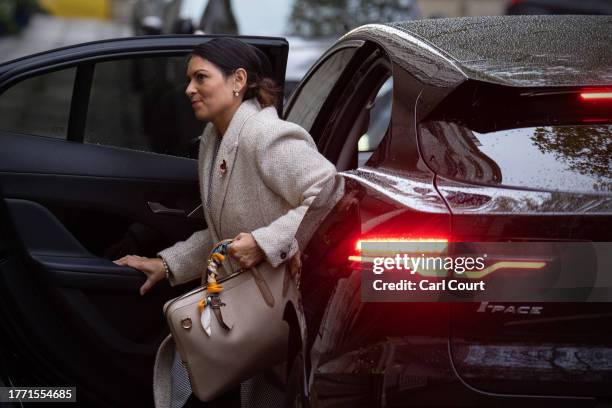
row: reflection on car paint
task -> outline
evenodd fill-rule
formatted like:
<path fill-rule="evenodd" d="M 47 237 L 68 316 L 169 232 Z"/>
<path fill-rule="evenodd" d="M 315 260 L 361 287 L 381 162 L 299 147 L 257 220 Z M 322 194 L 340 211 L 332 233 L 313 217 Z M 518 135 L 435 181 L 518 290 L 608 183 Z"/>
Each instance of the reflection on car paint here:
<path fill-rule="evenodd" d="M 422 179 L 418 180 L 415 176 L 411 178 L 388 172 L 367 168 L 363 168 L 344 173 L 345 177 L 361 182 L 381 194 L 411 209 L 419 211 L 434 213 L 446 213 L 447 210 L 443 202 L 432 187 L 431 180 Z"/>
<path fill-rule="evenodd" d="M 453 214 L 489 214 L 493 215 L 526 213 L 547 214 L 563 213 L 568 214 L 582 214 L 589 213 L 612 214 L 612 197 L 607 195 L 585 194 L 579 194 L 567 192 L 550 192 L 521 190 L 497 187 L 477 187 L 444 179 L 438 178 L 437 185 L 440 192 L 451 205 Z"/>
<path fill-rule="evenodd" d="M 443 87 L 455 85 L 466 78 L 452 61 L 425 42 L 411 34 L 388 25 L 371 24 L 355 29 L 343 37 L 362 38 L 373 41 L 383 45 L 393 61 L 422 82 L 436 86 Z M 405 58 L 409 55 L 408 60 Z"/>
<path fill-rule="evenodd" d="M 612 37 L 612 33 L 601 29 L 601 24 L 606 24 L 606 17 L 578 16 L 564 16 L 562 20 L 552 16 L 516 16 L 512 17 L 484 17 L 449 19 L 446 24 L 429 24 L 427 20 L 405 23 L 392 23 L 391 25 L 412 35 L 427 39 L 429 45 L 437 48 L 452 59 L 459 61 L 465 73 L 472 78 L 493 83 L 519 86 L 590 85 L 606 84 L 612 82 L 612 73 L 608 68 L 612 62 L 612 54 L 608 52 Z M 570 40 L 574 47 L 570 53 L 567 49 Z M 550 66 L 556 69 L 553 76 L 550 71 Z"/>
<path fill-rule="evenodd" d="M 612 348 L 603 346 L 577 347 L 571 345 L 549 344 L 472 344 L 468 343 L 464 344 L 459 340 L 453 343 L 453 352 L 456 357 L 456 364 L 463 366 L 462 375 L 466 380 L 472 378 L 485 378 L 489 376 L 495 376 L 498 380 L 511 381 L 563 382 L 594 383 L 612 378 Z"/>
<path fill-rule="evenodd" d="M 326 405 L 347 397 L 362 402 L 367 390 L 375 384 L 377 389 L 368 396 L 373 399 L 377 392 L 381 394 L 380 406 L 401 406 L 410 393 L 445 384 L 455 375 L 449 362 L 446 347 L 447 338 L 441 337 L 406 336 L 404 337 L 391 337 L 384 341 L 374 343 L 348 352 L 321 364 L 314 376 L 314 381 L 320 402 Z M 338 383 L 344 384 L 343 388 L 336 388 Z M 327 391 L 321 396 L 321 390 Z"/>

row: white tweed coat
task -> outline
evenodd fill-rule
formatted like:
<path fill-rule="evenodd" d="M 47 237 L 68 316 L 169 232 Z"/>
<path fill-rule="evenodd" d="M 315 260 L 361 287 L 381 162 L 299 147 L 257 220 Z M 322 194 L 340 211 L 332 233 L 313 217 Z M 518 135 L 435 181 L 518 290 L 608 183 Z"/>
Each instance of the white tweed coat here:
<path fill-rule="evenodd" d="M 194 233 L 190 238 L 160 252 L 172 272 L 170 282 L 173 286 L 200 277 L 205 269 L 207 258 L 213 244 L 223 239 L 232 238 L 241 232 L 251 232 L 256 241 L 266 255 L 266 259 L 260 268 L 275 268 L 291 257 L 297 249 L 294 238 L 297 229 L 307 209 L 323 186 L 336 173 L 335 166 L 318 153 L 316 146 L 307 131 L 295 124 L 279 119 L 274 107 L 262 108 L 253 98 L 240 105 L 223 136 L 214 162 L 211 183 L 209 187 L 209 171 L 217 135 L 213 125 L 207 125 L 201 138 L 199 157 L 200 192 L 205 211 L 205 218 L 208 228 Z M 170 405 L 171 369 L 174 345 L 170 336 L 161 344 L 156 357 L 154 377 L 154 395 L 156 408 L 166 408 Z M 228 257 L 228 261 L 224 262 L 224 272 L 230 273 L 239 268 L 238 264 Z M 212 191 L 210 207 L 205 208 L 210 187 Z"/>

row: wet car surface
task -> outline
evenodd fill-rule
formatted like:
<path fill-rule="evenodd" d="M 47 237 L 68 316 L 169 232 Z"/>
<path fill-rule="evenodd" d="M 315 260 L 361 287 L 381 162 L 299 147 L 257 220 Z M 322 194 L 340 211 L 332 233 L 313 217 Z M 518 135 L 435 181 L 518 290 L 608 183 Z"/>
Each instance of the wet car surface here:
<path fill-rule="evenodd" d="M 610 400 L 612 333 L 609 328 L 612 311 L 609 303 L 509 302 L 363 302 L 359 247 L 365 242 L 404 239 L 467 242 L 535 242 L 544 253 L 553 254 L 562 242 L 585 242 L 602 275 L 609 275 L 610 257 L 600 243 L 610 242 L 612 222 L 612 158 L 611 39 L 610 18 L 586 16 L 531 16 L 427 20 L 360 27 L 347 35 L 310 71 L 286 109 L 287 117 L 308 128 L 322 151 L 342 172 L 312 206 L 297 236 L 304 254 L 300 282 L 300 300 L 296 302 L 293 335 L 293 399 L 303 406 L 593 406 Z M 388 127 L 363 162 L 357 141 L 369 135 L 369 110 L 376 105 L 376 84 L 390 76 L 393 82 Z M 610 279 L 600 280 L 586 262 L 556 273 L 554 283 L 571 276 L 580 282 L 563 290 L 584 301 L 601 294 L 609 300 L 612 288 Z M 317 80 L 317 69 L 342 70 L 315 117 L 300 104 L 319 95 L 308 87 Z M 547 279 L 544 271 L 518 272 L 510 269 L 492 274 L 488 279 L 508 282 L 508 292 L 532 280 Z M 514 260 L 527 254 L 507 254 L 501 259 Z M 353 58 L 341 58 L 354 46 Z"/>

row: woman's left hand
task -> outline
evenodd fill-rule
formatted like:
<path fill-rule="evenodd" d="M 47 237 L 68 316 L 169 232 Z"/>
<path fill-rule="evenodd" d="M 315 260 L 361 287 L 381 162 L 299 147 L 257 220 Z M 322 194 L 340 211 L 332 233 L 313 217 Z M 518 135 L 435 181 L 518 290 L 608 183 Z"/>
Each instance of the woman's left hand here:
<path fill-rule="evenodd" d="M 238 261 L 242 268 L 249 268 L 255 266 L 264 260 L 265 256 L 264 252 L 259 246 L 251 234 L 243 232 L 237 235 L 229 247 L 229 255 Z"/>

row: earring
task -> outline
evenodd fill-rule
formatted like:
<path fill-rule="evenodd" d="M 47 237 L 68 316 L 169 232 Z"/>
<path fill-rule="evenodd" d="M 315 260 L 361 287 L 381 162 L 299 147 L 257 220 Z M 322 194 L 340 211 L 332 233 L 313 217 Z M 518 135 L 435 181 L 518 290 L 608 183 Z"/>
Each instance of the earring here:
<path fill-rule="evenodd" d="M 239 96 L 239 91 L 238 90 L 234 90 L 233 92 L 235 97 Z"/>

